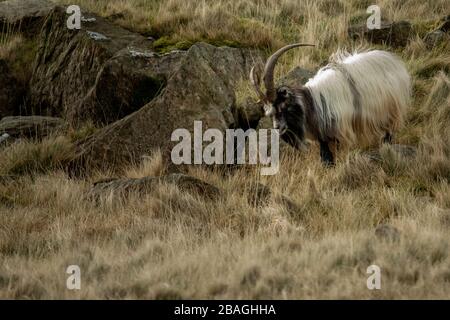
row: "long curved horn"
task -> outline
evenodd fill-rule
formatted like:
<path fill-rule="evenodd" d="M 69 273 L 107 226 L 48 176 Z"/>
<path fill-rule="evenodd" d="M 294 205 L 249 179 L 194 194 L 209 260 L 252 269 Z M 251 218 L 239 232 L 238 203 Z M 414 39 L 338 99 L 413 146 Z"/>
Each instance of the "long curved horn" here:
<path fill-rule="evenodd" d="M 295 44 L 288 45 L 280 49 L 273 54 L 267 61 L 265 65 L 263 78 L 266 89 L 266 96 L 268 100 L 273 102 L 275 99 L 275 95 L 274 76 L 274 72 L 275 66 L 280 56 L 287 51 L 291 49 L 296 47 L 307 46 L 315 46 L 312 44 L 304 44 L 299 43 Z"/>
<path fill-rule="evenodd" d="M 260 88 L 260 78 L 259 74 L 254 73 L 256 72 L 255 66 L 253 66 L 250 72 L 250 80 L 260 100 L 264 102 L 267 102 L 267 98 Z"/>

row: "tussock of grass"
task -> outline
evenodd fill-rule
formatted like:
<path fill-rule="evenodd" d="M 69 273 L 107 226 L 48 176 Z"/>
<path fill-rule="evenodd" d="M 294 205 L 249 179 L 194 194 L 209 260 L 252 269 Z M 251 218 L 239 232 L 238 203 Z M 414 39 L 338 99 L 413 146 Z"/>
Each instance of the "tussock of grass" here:
<path fill-rule="evenodd" d="M 25 141 L 20 141 L 11 145 L 4 149 L 2 151 L 0 155 L 0 174 L 5 175 L 18 175 L 40 173 L 50 172 L 51 171 L 60 168 L 62 163 L 70 157 L 72 149 L 72 146 L 66 137 L 56 137 L 45 139 L 41 142 Z"/>
<path fill-rule="evenodd" d="M 36 44 L 34 40 L 26 39 L 20 34 L 15 31 L 10 33 L 0 33 L 0 59 L 7 61 L 8 66 L 15 77 L 20 83 L 25 85 L 31 77 L 32 71 L 31 71 L 36 51 Z"/>
<path fill-rule="evenodd" d="M 18 35 L 4 36 L 3 35 L 4 38 L 0 40 L 0 59 L 8 59 L 13 53 L 20 44 L 24 41 L 22 36 L 17 34 Z"/>
<path fill-rule="evenodd" d="M 70 127 L 67 133 L 67 137 L 69 138 L 71 142 L 75 142 L 83 140 L 95 133 L 95 132 L 98 128 L 90 121 L 86 122 L 85 122 L 80 126 L 76 128 Z"/>
<path fill-rule="evenodd" d="M 151 157 L 145 157 L 141 163 L 137 165 L 135 164 L 131 166 L 126 170 L 124 175 L 129 178 L 142 178 L 148 176 L 161 176 L 166 172 L 167 168 L 163 160 L 161 151 L 155 151 Z"/>

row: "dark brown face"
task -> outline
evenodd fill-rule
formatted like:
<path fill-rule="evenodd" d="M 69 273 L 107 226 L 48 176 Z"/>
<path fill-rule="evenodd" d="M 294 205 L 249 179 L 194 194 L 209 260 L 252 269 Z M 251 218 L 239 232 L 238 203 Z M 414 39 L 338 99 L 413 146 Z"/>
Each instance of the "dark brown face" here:
<path fill-rule="evenodd" d="M 276 98 L 273 104 L 273 125 L 275 129 L 278 129 L 283 140 L 295 147 L 300 148 L 305 138 L 305 123 L 304 109 L 292 90 L 289 87 L 283 86 L 278 88 Z"/>

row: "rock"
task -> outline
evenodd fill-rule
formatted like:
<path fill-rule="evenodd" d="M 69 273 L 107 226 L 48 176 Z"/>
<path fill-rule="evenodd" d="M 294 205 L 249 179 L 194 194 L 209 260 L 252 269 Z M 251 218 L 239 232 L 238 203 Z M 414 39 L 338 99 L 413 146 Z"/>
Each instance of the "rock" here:
<path fill-rule="evenodd" d="M 429 50 L 441 44 L 442 43 L 450 41 L 450 33 L 449 35 L 450 27 L 450 16 L 447 16 L 442 19 L 443 23 L 435 30 L 430 32 L 425 36 L 423 40 Z"/>
<path fill-rule="evenodd" d="M 98 131 L 92 136 L 78 145 L 76 157 L 69 166 L 71 170 L 89 171 L 90 169 L 102 167 L 117 168 L 132 161 L 138 163 L 141 156 L 150 154 L 157 148 L 161 149 L 164 159 L 170 163 L 170 151 L 178 142 L 171 142 L 172 133 L 175 129 L 184 128 L 193 133 L 194 121 L 201 120 L 203 125 L 203 130 L 210 128 L 216 128 L 222 131 L 235 126 L 236 121 L 233 115 L 235 108 L 235 86 L 243 78 L 247 78 L 255 59 L 260 59 L 259 52 L 248 49 L 242 49 L 223 47 L 218 48 L 204 43 L 199 43 L 194 45 L 189 49 L 178 68 L 168 80 L 160 95 L 138 111 Z"/>
<path fill-rule="evenodd" d="M 19 116 L 15 117 L 5 117 L 0 120 L 0 135 L 6 134 L 10 137 L 15 138 L 41 138 L 47 136 L 52 133 L 63 128 L 65 125 L 64 121 L 60 118 L 47 117 L 37 116 Z"/>
<path fill-rule="evenodd" d="M 128 115 L 139 109 L 153 99 L 163 88 L 167 78 L 170 76 L 170 70 L 176 69 L 182 57 L 184 57 L 185 52 L 174 52 L 161 56 L 155 54 L 150 51 L 140 51 L 132 46 L 120 51 L 112 58 L 105 63 L 100 70 L 93 86 L 79 104 L 67 111 L 66 116 L 71 124 L 77 125 L 91 119 L 94 123 L 102 125 L 111 123 Z M 115 88 L 113 93 L 107 88 Z"/>
<path fill-rule="evenodd" d="M 96 15 L 83 12 L 83 19 L 80 30 L 69 30 L 66 25 L 67 16 L 63 7 L 57 7 L 48 15 L 39 38 L 40 43 L 34 64 L 33 75 L 30 82 L 30 103 L 33 113 L 67 118 L 70 123 L 77 125 L 87 120 L 99 125 L 109 124 L 138 110 L 154 98 L 162 89 L 166 80 L 177 66 L 176 60 L 180 60 L 185 55 L 181 53 L 159 56 L 151 49 L 151 43 L 145 37 L 122 28 Z"/>
<path fill-rule="evenodd" d="M 293 86 L 297 86 L 303 85 L 311 78 L 316 74 L 312 71 L 299 67 L 295 67 L 295 68 L 291 70 L 288 74 L 281 79 L 280 79 L 279 83 L 280 85 Z"/>
<path fill-rule="evenodd" d="M 275 201 L 280 203 L 285 206 L 288 211 L 293 214 L 297 214 L 301 212 L 301 208 L 293 201 L 286 196 L 277 194 L 274 194 L 270 188 L 260 183 L 251 184 L 248 200 L 251 205 L 256 206 L 265 206 L 269 201 L 272 197 Z"/>
<path fill-rule="evenodd" d="M 382 148 L 389 148 L 386 150 L 391 150 L 398 154 L 399 155 L 407 159 L 410 159 L 415 157 L 417 153 L 417 148 L 413 146 L 396 144 L 391 144 L 393 145 L 383 145 Z M 383 160 L 382 149 L 380 148 L 381 149 L 373 150 L 364 153 L 365 157 L 366 156 L 370 159 L 378 162 Z"/>
<path fill-rule="evenodd" d="M 429 50 L 439 45 L 444 42 L 444 41 L 449 39 L 448 35 L 444 32 L 440 30 L 436 30 L 429 33 L 425 36 L 423 40 Z"/>
<path fill-rule="evenodd" d="M 12 75 L 9 67 L 5 60 L 0 59 L 0 119 L 6 116 L 16 115 L 20 113 L 20 106 L 24 99 L 25 95 L 25 91 L 23 87 L 17 79 Z"/>
<path fill-rule="evenodd" d="M 410 37 L 414 35 L 412 24 L 406 21 L 402 21 L 390 23 L 382 21 L 380 29 L 368 29 L 366 23 L 361 24 L 349 27 L 348 32 L 349 36 L 353 39 L 364 38 L 373 43 L 378 44 L 385 44 L 390 45 L 394 47 L 401 47 L 406 46 Z"/>
<path fill-rule="evenodd" d="M 244 130 L 252 129 L 256 129 L 258 126 L 260 121 L 264 116 L 263 104 L 250 98 L 248 98 L 242 105 L 238 106 L 235 115 L 236 123 L 236 127 L 240 128 Z"/>
<path fill-rule="evenodd" d="M 448 15 L 440 19 L 444 22 L 439 26 L 438 30 L 448 33 L 450 30 L 450 15 Z"/>
<path fill-rule="evenodd" d="M 137 179 L 116 179 L 114 178 L 100 181 L 95 183 L 88 192 L 88 199 L 97 200 L 112 193 L 119 196 L 126 196 L 132 193 L 137 194 L 148 194 L 155 190 L 156 187 L 162 184 L 171 184 L 177 186 L 180 190 L 204 197 L 208 199 L 217 199 L 220 195 L 220 190 L 216 187 L 212 185 L 194 177 L 182 174 L 171 174 L 159 177 L 148 177 Z"/>
<path fill-rule="evenodd" d="M 8 133 L 4 133 L 0 135 L 0 146 L 1 146 L 7 142 L 10 138 L 10 135 Z"/>
<path fill-rule="evenodd" d="M 400 231 L 396 228 L 388 224 L 382 224 L 377 226 L 375 230 L 375 234 L 379 239 L 383 240 L 394 241 L 398 241 L 400 238 Z"/>
<path fill-rule="evenodd" d="M 6 28 L 10 28 L 16 32 L 21 31 L 27 36 L 35 36 L 40 29 L 45 18 L 55 6 L 55 4 L 47 0 L 9 0 L 0 2 L 0 30 L 5 30 Z"/>
<path fill-rule="evenodd" d="M 417 152 L 417 148 L 413 146 L 396 144 L 392 144 L 394 145 L 390 145 L 391 149 L 402 155 L 404 157 L 408 158 L 412 158 L 416 156 Z"/>
<path fill-rule="evenodd" d="M 117 12 L 112 14 L 111 14 L 105 18 L 108 18 L 106 19 L 113 21 L 123 19 L 125 19 L 126 15 L 125 17 L 125 12 Z"/>

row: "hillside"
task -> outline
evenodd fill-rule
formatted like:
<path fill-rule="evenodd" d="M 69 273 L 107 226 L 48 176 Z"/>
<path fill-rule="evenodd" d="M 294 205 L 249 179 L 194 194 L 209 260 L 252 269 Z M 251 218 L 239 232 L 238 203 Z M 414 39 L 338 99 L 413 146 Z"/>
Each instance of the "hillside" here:
<path fill-rule="evenodd" d="M 0 22 L 0 128 L 11 137 L 0 141 L 0 299 L 94 299 L 115 298 L 162 299 L 448 299 L 450 294 L 450 46 L 448 25 L 449 1 L 379 1 L 383 22 L 409 21 L 407 31 L 385 42 L 366 36 L 352 37 L 349 28 L 366 24 L 368 1 L 162 0 L 77 0 L 82 10 L 96 16 L 96 22 L 88 27 L 97 37 L 103 29 L 112 41 L 101 43 L 73 35 L 64 28 L 64 10 L 52 9 L 23 22 L 24 27 Z M 317 47 L 294 49 L 281 59 L 275 74 L 279 80 L 297 66 L 312 71 L 326 64 L 330 55 L 339 49 L 383 49 L 397 54 L 406 64 L 413 81 L 413 101 L 404 127 L 394 136 L 395 144 L 338 151 L 336 167 L 326 168 L 320 162 L 318 147 L 313 143 L 307 151 L 300 152 L 282 144 L 279 174 L 261 177 L 259 166 L 190 166 L 174 169 L 166 155 L 169 145 L 165 139 L 174 126 L 193 128 L 193 120 L 200 118 L 210 126 L 222 129 L 241 125 L 241 114 L 260 119 L 249 109 L 257 99 L 247 77 L 250 66 L 282 46 L 294 42 L 314 43 Z M 78 265 L 81 270 L 81 290 L 66 289 L 67 266 Z M 368 266 L 381 266 L 382 290 L 367 290 Z M 4 116 L 36 116 L 31 125 L 14 123 L 6 129 Z M 430 42 L 430 33 L 441 28 L 438 39 Z M 57 0 L 60 5 L 72 5 L 72 0 Z M 259 126 L 267 126 L 267 119 L 261 119 Z M 134 51 L 139 59 L 129 58 Z"/>

